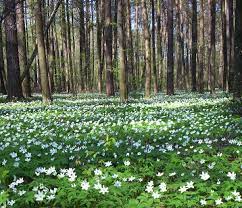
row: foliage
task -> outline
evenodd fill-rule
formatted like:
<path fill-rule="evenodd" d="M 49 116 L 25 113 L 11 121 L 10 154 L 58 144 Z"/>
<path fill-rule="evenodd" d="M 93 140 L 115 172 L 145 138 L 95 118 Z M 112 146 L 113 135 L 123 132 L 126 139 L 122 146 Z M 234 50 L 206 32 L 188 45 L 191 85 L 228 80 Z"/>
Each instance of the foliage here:
<path fill-rule="evenodd" d="M 90 207 L 94 208 L 117 207 L 129 208 L 164 207 L 241 207 L 242 167 L 241 148 L 242 126 L 241 117 L 233 113 L 234 106 L 229 97 L 222 94 L 212 97 L 208 95 L 188 94 L 181 93 L 175 96 L 170 97 L 160 94 L 150 100 L 145 100 L 137 93 L 135 99 L 130 97 L 130 102 L 126 104 L 121 104 L 118 98 L 107 98 L 103 96 L 84 94 L 74 98 L 67 95 L 57 95 L 54 103 L 50 106 L 44 106 L 37 100 L 30 102 L 20 102 L 0 105 L 0 206 L 15 207 Z"/>

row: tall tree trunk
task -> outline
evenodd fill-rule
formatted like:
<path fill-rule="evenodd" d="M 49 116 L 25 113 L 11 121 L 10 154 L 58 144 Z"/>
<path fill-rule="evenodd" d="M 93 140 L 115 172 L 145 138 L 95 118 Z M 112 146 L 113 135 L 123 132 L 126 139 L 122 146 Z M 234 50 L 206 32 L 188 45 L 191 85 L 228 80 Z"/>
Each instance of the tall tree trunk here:
<path fill-rule="evenodd" d="M 34 11 L 36 23 L 36 33 L 38 49 L 39 64 L 40 72 L 41 85 L 42 95 L 43 102 L 47 104 L 51 103 L 52 100 L 51 95 L 49 84 L 48 77 L 46 54 L 44 38 L 44 31 L 42 15 L 42 7 L 41 0 L 35 0 L 35 6 Z"/>
<path fill-rule="evenodd" d="M 18 39 L 18 47 L 19 59 L 20 71 L 23 72 L 26 70 L 27 64 L 27 57 L 26 38 L 25 26 L 24 15 L 24 7 L 23 2 L 19 2 L 16 6 L 17 25 Z M 26 75 L 22 83 L 22 87 L 23 95 L 26 97 L 31 97 L 31 88 L 30 73 L 28 69 Z"/>
<path fill-rule="evenodd" d="M 144 30 L 145 48 L 145 62 L 146 66 L 145 77 L 145 98 L 150 98 L 151 90 L 151 53 L 150 34 L 148 20 L 148 15 L 146 1 L 144 0 L 142 0 L 142 10 L 143 24 Z"/>
<path fill-rule="evenodd" d="M 73 95 L 75 95 L 76 94 L 74 86 L 75 86 L 74 80 L 73 67 L 72 54 L 71 37 L 71 30 L 70 15 L 69 0 L 66 0 L 66 11 L 67 27 L 67 48 L 68 60 L 69 66 L 70 82 L 70 90 Z"/>
<path fill-rule="evenodd" d="M 173 55 L 174 51 L 173 40 L 174 42 L 173 25 L 173 14 L 174 0 L 170 0 L 168 1 L 167 16 L 167 27 L 168 39 L 168 43 L 167 62 L 167 94 L 169 95 L 173 95 L 174 93 L 174 59 Z"/>
<path fill-rule="evenodd" d="M 126 102 L 128 99 L 128 94 L 126 80 L 126 74 L 127 72 L 125 60 L 126 59 L 125 48 L 125 39 L 123 27 L 124 27 L 124 8 L 124 0 L 119 0 L 118 3 L 118 11 L 117 15 L 118 31 L 119 51 L 119 58 L 120 62 L 119 66 L 120 70 L 119 75 L 119 80 L 120 94 L 120 98 L 122 102 Z"/>
<path fill-rule="evenodd" d="M 162 47 L 162 43 L 161 28 L 161 2 L 160 0 L 156 0 L 157 13 L 156 17 L 157 25 L 157 60 L 157 67 L 160 80 L 160 84 L 159 85 L 161 89 L 162 91 L 163 89 L 163 67 L 162 63 L 163 63 Z M 159 90 L 159 87 L 158 88 Z"/>
<path fill-rule="evenodd" d="M 230 46 L 229 51 L 230 60 L 229 65 L 230 65 L 229 74 L 229 78 L 228 82 L 229 92 L 233 92 L 233 88 L 234 84 L 233 85 L 234 77 L 234 65 L 233 67 L 234 61 L 234 34 L 234 5 L 233 0 L 231 0 L 228 2 L 229 16 L 229 29 L 230 37 L 229 42 Z"/>
<path fill-rule="evenodd" d="M 158 86 L 157 73 L 156 56 L 156 50 L 155 31 L 156 26 L 155 23 L 155 4 L 154 0 L 151 0 L 152 14 L 152 60 L 153 76 L 154 90 L 154 94 L 157 94 L 158 92 Z"/>
<path fill-rule="evenodd" d="M 80 57 L 80 85 L 81 91 L 84 91 L 85 87 L 85 83 L 84 79 L 85 73 L 85 47 L 86 37 L 85 33 L 84 16 L 84 7 L 83 2 L 84 1 L 80 0 L 79 5 L 79 17 L 80 21 L 79 32 L 79 36 L 80 42 L 79 40 Z"/>
<path fill-rule="evenodd" d="M 199 50 L 200 48 L 199 65 L 199 71 L 198 75 L 199 81 L 199 92 L 202 93 L 204 92 L 204 69 L 205 63 L 204 65 L 205 51 L 205 37 L 204 20 L 204 0 L 200 0 L 201 11 L 200 24 L 200 45 Z"/>
<path fill-rule="evenodd" d="M 242 63 L 242 11 L 242 1 L 240 0 L 236 0 L 235 20 L 235 40 L 234 44 L 235 48 L 234 47 L 235 52 L 234 63 L 234 86 L 234 98 L 241 98 L 242 92 L 242 67 L 241 69 Z"/>
<path fill-rule="evenodd" d="M 192 62 L 191 66 L 192 78 L 192 91 L 196 91 L 197 90 L 196 83 L 196 71 L 197 51 L 197 0 L 192 0 Z"/>
<path fill-rule="evenodd" d="M 222 14 L 222 43 L 223 49 L 222 47 L 223 55 L 223 82 L 222 86 L 224 91 L 226 91 L 228 88 L 228 62 L 227 39 L 227 29 L 226 18 L 227 20 L 226 13 L 226 1 L 228 0 L 222 0 L 221 4 Z"/>
<path fill-rule="evenodd" d="M 209 57 L 209 82 L 210 92 L 213 94 L 215 91 L 215 77 L 216 59 L 215 40 L 215 26 L 216 14 L 215 16 L 216 8 L 216 4 L 215 0 L 209 0 L 210 18 L 210 40 Z"/>
<path fill-rule="evenodd" d="M 5 76 L 4 65 L 3 47 L 2 31 L 2 24 L 0 24 L 0 93 L 4 94 L 8 94 L 7 93 L 4 80 Z"/>
<path fill-rule="evenodd" d="M 126 40 L 127 44 L 126 48 L 127 54 L 127 69 L 129 73 L 126 74 L 129 75 L 130 79 L 129 80 L 129 85 L 131 89 L 135 89 L 136 88 L 135 83 L 134 63 L 134 55 L 133 42 L 133 38 L 131 24 L 131 9 L 130 0 L 126 0 L 123 2 L 126 8 L 125 9 L 126 13 L 125 17 L 126 21 L 126 26 L 127 30 L 126 35 Z"/>
<path fill-rule="evenodd" d="M 16 23 L 15 2 L 15 0 L 5 0 L 4 3 L 5 9 L 10 11 L 9 12 L 5 19 L 6 46 L 7 66 L 7 85 L 8 99 L 21 98 L 23 97 L 20 79 L 20 70 L 18 52 L 17 30 Z"/>
<path fill-rule="evenodd" d="M 113 78 L 112 59 L 112 23 L 111 4 L 112 0 L 107 0 L 104 5 L 105 9 L 105 29 L 104 33 L 105 47 L 106 67 L 106 92 L 107 96 L 113 96 L 114 94 L 114 82 Z"/>
<path fill-rule="evenodd" d="M 97 21 L 97 58 L 98 64 L 97 62 L 98 68 L 98 91 L 101 95 L 102 91 L 102 81 L 103 67 L 102 50 L 102 39 L 103 21 L 102 14 L 103 0 L 98 0 L 96 1 Z"/>

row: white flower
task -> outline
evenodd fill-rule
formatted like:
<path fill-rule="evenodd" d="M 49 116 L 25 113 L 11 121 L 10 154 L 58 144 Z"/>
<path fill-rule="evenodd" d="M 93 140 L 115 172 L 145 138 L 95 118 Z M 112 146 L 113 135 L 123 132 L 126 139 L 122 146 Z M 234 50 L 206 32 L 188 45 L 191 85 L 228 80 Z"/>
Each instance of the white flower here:
<path fill-rule="evenodd" d="M 207 204 L 206 200 L 202 199 L 200 200 L 200 204 L 203 206 Z"/>
<path fill-rule="evenodd" d="M 228 172 L 227 176 L 232 180 L 235 180 L 236 178 L 236 173 L 232 172 Z"/>
<path fill-rule="evenodd" d="M 160 198 L 160 194 L 156 191 L 157 192 L 153 192 L 152 195 L 153 198 L 156 199 Z"/>
<path fill-rule="evenodd" d="M 164 175 L 163 171 L 162 173 L 160 172 L 159 172 L 155 175 L 158 177 L 160 177 Z"/>
<path fill-rule="evenodd" d="M 210 178 L 210 174 L 209 176 L 208 172 L 202 172 L 202 174 L 200 174 L 201 179 L 205 181 L 209 179 Z"/>
<path fill-rule="evenodd" d="M 7 203 L 9 206 L 13 206 L 15 204 L 15 200 L 8 200 Z"/>
<path fill-rule="evenodd" d="M 162 182 L 159 186 L 160 191 L 162 192 L 166 192 L 167 191 L 167 187 L 166 183 Z"/>
<path fill-rule="evenodd" d="M 149 193 L 153 192 L 153 188 L 154 184 L 153 181 L 148 182 L 148 186 L 147 184 L 145 191 Z"/>
<path fill-rule="evenodd" d="M 100 189 L 99 193 L 100 193 L 104 194 L 109 192 L 108 189 L 108 187 L 102 186 Z"/>
<path fill-rule="evenodd" d="M 112 162 L 110 161 L 104 163 L 105 167 L 109 167 L 112 166 Z"/>
<path fill-rule="evenodd" d="M 183 187 L 180 187 L 179 191 L 182 193 L 187 191 L 187 187 L 185 186 L 181 186 Z"/>
<path fill-rule="evenodd" d="M 94 189 L 98 190 L 101 189 L 102 185 L 98 182 L 95 184 L 94 185 Z"/>
<path fill-rule="evenodd" d="M 235 190 L 235 192 L 234 190 L 231 194 L 236 197 L 236 196 L 240 196 L 240 193 Z"/>
<path fill-rule="evenodd" d="M 235 201 L 240 202 L 242 202 L 242 199 L 240 195 L 235 197 Z"/>
<path fill-rule="evenodd" d="M 99 169 L 95 169 L 94 172 L 94 174 L 98 176 L 101 175 L 102 175 L 102 171 Z"/>
<path fill-rule="evenodd" d="M 120 181 L 116 181 L 114 185 L 116 187 L 121 187 L 121 182 Z"/>
<path fill-rule="evenodd" d="M 53 195 L 50 195 L 46 197 L 48 201 L 49 200 L 50 201 L 55 199 L 55 195 L 51 194 Z"/>
<path fill-rule="evenodd" d="M 124 161 L 124 165 L 127 166 L 129 166 L 131 164 L 130 161 Z"/>
<path fill-rule="evenodd" d="M 18 192 L 18 195 L 21 196 L 25 194 L 27 192 L 24 190 L 22 190 Z"/>
<path fill-rule="evenodd" d="M 34 195 L 37 202 L 38 201 L 43 201 L 45 196 L 45 193 L 42 191 L 38 191 L 37 194 Z"/>
<path fill-rule="evenodd" d="M 85 181 L 84 180 L 81 184 L 81 188 L 84 190 L 88 190 L 90 186 L 89 182 Z"/>
<path fill-rule="evenodd" d="M 194 188 L 194 182 L 192 181 L 188 182 L 186 184 L 187 189 L 189 189 L 192 188 L 190 189 Z"/>
<path fill-rule="evenodd" d="M 218 198 L 220 199 L 215 200 L 215 204 L 218 205 L 219 205 L 223 203 L 221 198 Z"/>

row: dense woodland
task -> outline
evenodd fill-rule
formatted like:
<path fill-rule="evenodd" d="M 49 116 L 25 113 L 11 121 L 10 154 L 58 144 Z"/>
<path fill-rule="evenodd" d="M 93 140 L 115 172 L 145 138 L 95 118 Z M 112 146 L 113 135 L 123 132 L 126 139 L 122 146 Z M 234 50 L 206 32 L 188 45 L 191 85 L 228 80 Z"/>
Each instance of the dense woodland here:
<path fill-rule="evenodd" d="M 204 92 L 209 90 L 212 94 L 218 88 L 228 92 L 233 92 L 236 97 L 241 97 L 241 64 L 242 60 L 241 51 L 242 33 L 241 0 L 191 0 L 187 1 L 179 0 L 78 0 L 6 0 L 1 2 L 0 59 L 0 88 L 2 93 L 7 94 L 9 99 L 17 98 L 30 97 L 33 92 L 42 92 L 44 102 L 50 102 L 52 93 L 57 92 L 68 92 L 74 95 L 80 92 L 106 92 L 107 96 L 112 96 L 119 90 L 121 99 L 125 102 L 128 98 L 128 92 L 136 90 L 144 90 L 146 99 L 150 97 L 152 93 L 165 92 L 169 95 L 174 94 L 175 90 L 183 90 Z"/>

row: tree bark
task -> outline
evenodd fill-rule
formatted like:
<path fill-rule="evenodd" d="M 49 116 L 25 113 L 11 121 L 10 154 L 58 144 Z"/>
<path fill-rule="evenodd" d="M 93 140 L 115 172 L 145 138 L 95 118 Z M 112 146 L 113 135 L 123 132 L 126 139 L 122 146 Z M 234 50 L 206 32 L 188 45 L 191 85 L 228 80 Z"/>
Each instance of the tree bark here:
<path fill-rule="evenodd" d="M 105 29 L 104 33 L 105 47 L 106 67 L 106 92 L 107 96 L 114 96 L 114 82 L 113 78 L 112 59 L 112 23 L 111 4 L 112 0 L 107 0 L 104 5 L 105 9 Z"/>
<path fill-rule="evenodd" d="M 24 17 L 24 7 L 23 2 L 19 2 L 21 3 L 17 3 L 16 7 L 17 23 L 18 41 L 18 49 L 19 57 L 20 71 L 23 72 L 26 70 L 26 75 L 22 83 L 22 89 L 24 97 L 31 97 L 31 88 L 30 73 L 28 69 L 26 69 L 27 65 L 27 57 L 26 38 L 25 24 Z"/>
<path fill-rule="evenodd" d="M 3 49 L 3 45 L 2 30 L 2 24 L 0 24 L 0 93 L 5 94 L 3 95 L 7 94 L 5 83 L 5 79 L 3 78 L 5 78 L 4 63 Z"/>
<path fill-rule="evenodd" d="M 46 54 L 44 38 L 44 34 L 42 14 L 42 7 L 41 0 L 35 0 L 35 6 L 34 11 L 36 23 L 36 31 L 38 50 L 39 64 L 40 72 L 41 86 L 42 96 L 43 102 L 47 104 L 51 103 L 52 99 L 49 84 L 47 66 Z"/>
<path fill-rule="evenodd" d="M 169 95 L 173 95 L 174 93 L 174 59 L 173 55 L 174 51 L 173 40 L 174 42 L 173 25 L 173 12 L 174 0 L 170 0 L 168 1 L 167 16 L 167 27 L 168 39 L 168 43 L 167 62 L 167 94 Z"/>
<path fill-rule="evenodd" d="M 119 0 L 118 3 L 117 24 L 118 22 L 118 33 L 119 51 L 119 66 L 120 70 L 119 75 L 119 82 L 120 94 L 120 98 L 122 102 L 126 102 L 128 99 L 128 95 L 126 79 L 127 75 L 126 76 L 127 71 L 126 66 L 127 66 L 125 62 L 126 58 L 125 47 L 125 38 L 123 29 L 124 23 L 124 7 L 123 0 Z"/>
<path fill-rule="evenodd" d="M 146 66 L 145 77 L 145 98 L 150 98 L 151 92 L 151 53 L 150 34 L 148 22 L 148 14 L 147 10 L 146 1 L 144 0 L 142 0 L 142 12 L 144 32 L 145 46 L 145 62 Z"/>
<path fill-rule="evenodd" d="M 192 0 L 192 62 L 191 66 L 192 78 L 192 91 L 196 91 L 197 90 L 196 81 L 196 71 L 197 51 L 197 0 Z"/>
<path fill-rule="evenodd" d="M 12 100 L 16 98 L 18 98 L 18 99 L 23 97 L 20 79 L 20 69 L 19 64 L 18 49 L 17 32 L 16 21 L 15 4 L 15 0 L 5 0 L 4 3 L 5 8 L 11 10 L 6 17 L 4 23 L 5 23 L 6 43 L 7 68 L 7 87 L 8 99 Z"/>
<path fill-rule="evenodd" d="M 234 48 L 235 52 L 234 63 L 234 79 L 234 98 L 237 99 L 241 99 L 242 91 L 242 67 L 241 69 L 242 63 L 242 11 L 242 1 L 240 0 L 236 0 L 235 20 L 235 37 Z"/>

